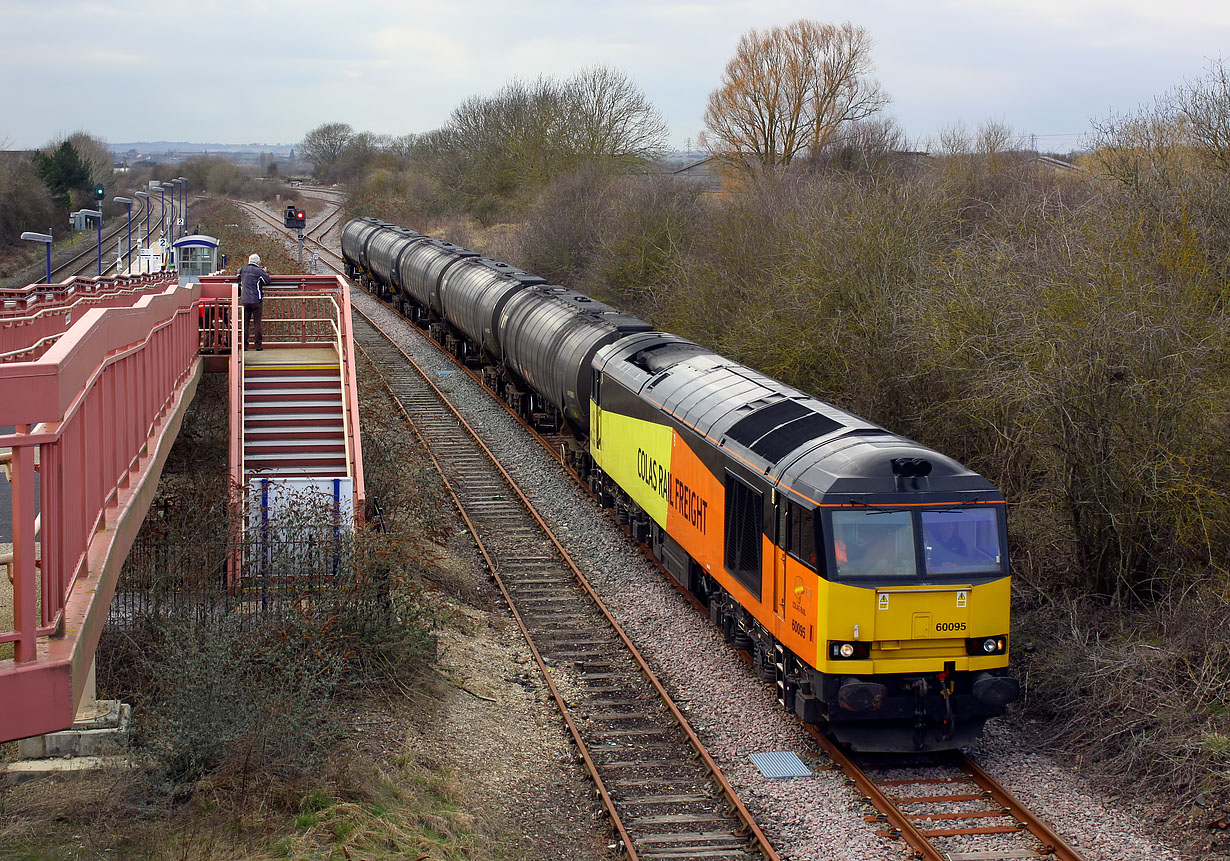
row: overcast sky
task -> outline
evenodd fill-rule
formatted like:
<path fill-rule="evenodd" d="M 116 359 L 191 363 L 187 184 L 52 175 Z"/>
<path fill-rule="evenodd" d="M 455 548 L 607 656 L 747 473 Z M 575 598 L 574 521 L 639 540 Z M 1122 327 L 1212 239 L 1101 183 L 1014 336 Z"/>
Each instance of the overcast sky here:
<path fill-rule="evenodd" d="M 785 0 L 604 3 L 556 0 L 301 0 L 294 2 L 215 0 L 0 0 L 0 77 L 0 148 L 33 148 L 80 129 L 110 142 L 170 140 L 204 143 L 296 143 L 314 126 L 335 120 L 382 135 L 421 132 L 443 125 L 454 105 L 471 95 L 493 93 L 514 77 L 566 76 L 589 64 L 605 64 L 627 71 L 666 117 L 677 148 L 699 133 L 707 96 L 716 86 L 742 32 L 805 18 L 862 25 L 875 40 L 873 59 L 881 86 L 894 100 L 888 110 L 917 146 L 958 121 L 970 127 L 992 118 L 1036 139 L 1040 149 L 1064 152 L 1078 145 L 1093 119 L 1132 109 L 1185 80 L 1197 77 L 1230 47 L 1230 2 L 1207 0 Z"/>

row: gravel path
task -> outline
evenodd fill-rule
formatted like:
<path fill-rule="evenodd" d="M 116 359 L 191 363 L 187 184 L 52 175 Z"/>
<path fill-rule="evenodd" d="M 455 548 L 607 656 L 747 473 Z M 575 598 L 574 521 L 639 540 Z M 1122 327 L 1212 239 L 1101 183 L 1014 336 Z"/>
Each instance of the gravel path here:
<path fill-rule="evenodd" d="M 801 728 L 776 705 L 770 687 L 759 681 L 722 641 L 720 635 L 659 573 L 539 446 L 529 443 L 521 427 L 405 321 L 361 291 L 352 291 L 355 303 L 389 331 L 398 333 L 402 345 L 453 398 L 455 406 L 485 434 L 487 443 L 523 486 L 637 645 L 662 676 L 727 775 L 739 791 L 784 859 L 897 859 L 904 856 L 902 844 L 878 838 L 863 818 L 868 811 Z M 1190 857 L 1160 843 L 1137 812 L 1124 810 L 1071 774 L 1070 768 L 1038 751 L 1026 749 L 1008 725 L 992 721 L 985 739 L 972 751 L 978 761 L 1092 861 L 1134 859 L 1168 861 Z M 812 778 L 778 781 L 764 780 L 747 754 L 768 751 L 794 751 L 814 769 Z"/>

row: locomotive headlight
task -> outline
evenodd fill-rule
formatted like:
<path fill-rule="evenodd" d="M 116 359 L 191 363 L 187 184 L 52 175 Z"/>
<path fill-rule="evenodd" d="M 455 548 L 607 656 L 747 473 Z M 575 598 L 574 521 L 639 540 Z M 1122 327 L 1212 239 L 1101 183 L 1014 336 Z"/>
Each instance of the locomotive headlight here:
<path fill-rule="evenodd" d="M 1007 650 L 1007 636 L 1000 635 L 980 639 L 976 638 L 966 640 L 967 654 L 973 656 L 1003 655 Z"/>
<path fill-rule="evenodd" d="M 871 644 L 865 641 L 859 642 L 829 641 L 828 646 L 828 655 L 831 660 L 864 660 L 869 658 Z"/>

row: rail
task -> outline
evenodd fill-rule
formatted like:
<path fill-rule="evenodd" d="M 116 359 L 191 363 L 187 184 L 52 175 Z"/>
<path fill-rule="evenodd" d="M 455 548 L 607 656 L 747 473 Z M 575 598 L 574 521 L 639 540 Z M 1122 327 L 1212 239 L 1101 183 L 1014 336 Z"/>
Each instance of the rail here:
<path fill-rule="evenodd" d="M 0 644 L 11 644 L 12 658 L 0 661 L 0 741 L 68 726 L 88 668 L 119 568 L 144 515 L 157 476 L 199 376 L 198 333 L 195 304 L 200 288 L 172 285 L 159 294 L 143 296 L 131 307 L 90 309 L 36 361 L 0 364 L 0 425 L 14 425 L 14 433 L 0 435 L 0 447 L 9 447 L 13 505 L 12 630 L 0 629 Z M 36 472 L 40 498 L 35 505 Z"/>
<path fill-rule="evenodd" d="M 478 433 L 409 354 L 364 314 L 373 336 L 362 343 L 369 350 L 380 346 L 392 352 L 368 355 L 379 362 L 386 387 L 425 448 L 511 610 L 592 779 L 615 832 L 619 851 L 629 859 L 657 857 L 743 858 L 753 854 L 774 861 L 779 857 L 684 715 L 622 627 L 617 622 L 562 543 Z M 550 656 L 549 664 L 536 636 L 546 633 L 546 641 L 558 640 L 560 631 L 527 622 L 526 607 L 514 597 L 520 585 L 534 594 L 526 603 L 546 601 L 544 585 L 552 579 L 550 563 L 540 562 L 553 552 L 580 592 L 587 596 L 632 661 L 633 673 L 651 688 L 668 715 L 668 723 L 684 735 L 689 757 L 713 783 L 712 798 L 721 800 L 729 815 L 739 822 L 740 845 L 667 847 L 667 843 L 712 837 L 689 833 L 645 834 L 646 826 L 656 833 L 664 822 L 628 815 L 641 802 L 614 794 L 602 774 L 628 766 L 599 762 L 586 740 L 587 733 L 573 717 L 578 702 L 568 698 L 552 678 L 562 660 L 577 662 L 578 654 L 564 650 Z M 519 562 L 507 555 L 510 534 L 526 535 L 511 512 L 522 512 L 538 530 L 529 540 L 535 548 L 534 560 Z M 661 788 L 659 800 L 676 806 L 676 822 L 687 821 L 686 805 L 694 798 Z M 585 612 L 568 590 L 562 593 L 574 618 Z M 604 687 L 603 696 L 640 700 L 639 692 L 612 693 Z M 399 375 L 393 364 L 403 362 L 416 373 Z M 617 730 L 601 737 L 616 746 Z M 497 560 L 496 546 L 506 548 L 504 561 Z M 672 778 L 686 782 L 695 778 L 672 773 Z M 582 629 L 595 637 L 597 629 L 587 624 Z M 617 684 L 603 671 L 603 684 Z M 409 415 L 408 402 L 415 403 L 416 416 Z M 636 738 L 646 738 L 643 730 L 633 729 Z M 655 852 L 642 843 L 659 846 Z M 448 433 L 432 432 L 446 426 Z M 481 461 L 481 472 L 472 467 Z M 548 611 L 547 618 L 560 618 Z"/>

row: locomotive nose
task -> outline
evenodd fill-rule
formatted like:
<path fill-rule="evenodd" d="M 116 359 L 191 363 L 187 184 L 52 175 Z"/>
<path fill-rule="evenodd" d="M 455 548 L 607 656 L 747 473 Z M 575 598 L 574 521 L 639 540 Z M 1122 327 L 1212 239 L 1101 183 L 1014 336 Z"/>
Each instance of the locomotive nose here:
<path fill-rule="evenodd" d="M 972 688 L 974 696 L 981 702 L 991 707 L 1000 708 L 1019 699 L 1020 693 L 1019 681 L 1015 677 L 1009 676 L 994 676 L 983 672 L 975 679 Z"/>

